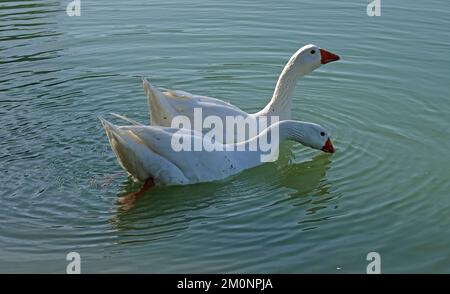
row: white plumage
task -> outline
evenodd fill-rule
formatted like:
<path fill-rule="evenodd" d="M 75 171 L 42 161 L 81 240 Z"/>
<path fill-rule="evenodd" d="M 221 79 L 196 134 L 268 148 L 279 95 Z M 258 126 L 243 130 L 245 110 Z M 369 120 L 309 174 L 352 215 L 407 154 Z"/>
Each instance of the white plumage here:
<path fill-rule="evenodd" d="M 296 84 L 299 78 L 311 72 L 319 67 L 323 64 L 333 61 L 338 60 L 338 56 L 314 45 L 306 45 L 294 53 L 285 66 L 276 84 L 273 95 L 269 103 L 260 111 L 254 114 L 250 114 L 231 104 L 215 98 L 204 96 L 196 95 L 183 91 L 166 90 L 160 91 L 149 83 L 147 80 L 143 79 L 143 86 L 148 98 L 148 102 L 151 121 L 150 124 L 154 125 L 170 127 L 174 117 L 181 115 L 188 117 L 193 124 L 194 119 L 194 109 L 201 109 L 203 118 L 211 115 L 218 116 L 224 123 L 227 116 L 235 117 L 239 116 L 252 120 L 256 120 L 263 116 L 269 118 L 276 116 L 280 120 L 287 120 L 291 119 L 292 98 Z M 225 143 L 239 142 L 236 139 L 232 142 L 227 141 L 225 135 L 223 138 Z"/>
<path fill-rule="evenodd" d="M 331 153 L 335 149 L 323 149 L 330 140 L 328 135 L 322 135 L 325 131 L 321 126 L 310 123 L 294 121 L 284 121 L 274 124 L 253 138 L 239 143 L 234 143 L 226 145 L 219 142 L 212 142 L 200 133 L 192 130 L 155 126 L 146 126 L 138 124 L 126 126 L 117 126 L 100 117 L 111 146 L 120 164 L 127 172 L 140 181 L 145 181 L 151 177 L 155 183 L 166 185 L 181 185 L 218 180 L 222 179 L 246 169 L 262 164 L 261 157 L 264 152 L 258 147 L 254 152 L 249 146 L 259 146 L 259 142 L 265 142 L 274 130 L 278 128 L 280 142 L 287 140 L 292 140 L 316 149 L 321 149 Z M 199 151 L 176 151 L 173 146 L 173 141 L 181 137 L 188 140 L 194 145 L 196 141 L 206 147 Z M 270 160 L 275 160 L 278 153 L 279 144 L 274 144 L 270 153 L 274 155 Z"/>

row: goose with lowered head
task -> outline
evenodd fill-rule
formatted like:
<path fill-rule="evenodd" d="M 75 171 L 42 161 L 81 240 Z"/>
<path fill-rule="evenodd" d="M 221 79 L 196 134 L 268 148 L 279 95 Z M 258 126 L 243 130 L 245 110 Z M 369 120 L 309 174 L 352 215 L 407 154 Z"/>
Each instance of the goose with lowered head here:
<path fill-rule="evenodd" d="M 219 180 L 268 161 L 273 161 L 277 159 L 279 144 L 285 140 L 291 140 L 312 148 L 331 153 L 335 151 L 329 135 L 325 129 L 319 125 L 306 122 L 287 120 L 274 123 L 256 136 L 243 142 L 226 144 L 210 140 L 200 132 L 193 130 L 136 124 L 127 126 L 117 126 L 100 117 L 112 149 L 115 154 L 120 165 L 137 180 L 144 182 L 143 188 L 139 191 L 128 196 L 134 199 L 155 184 L 168 185 L 182 185 Z M 193 145 L 205 146 L 197 151 L 182 149 L 174 146 L 174 142 L 179 142 L 180 137 L 183 142 L 189 142 Z M 261 142 L 270 142 L 270 148 L 261 148 Z"/>

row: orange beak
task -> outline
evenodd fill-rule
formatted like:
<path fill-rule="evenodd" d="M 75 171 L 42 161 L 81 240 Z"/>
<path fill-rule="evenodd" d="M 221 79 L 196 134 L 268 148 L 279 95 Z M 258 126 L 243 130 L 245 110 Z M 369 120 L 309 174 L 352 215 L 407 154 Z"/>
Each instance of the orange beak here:
<path fill-rule="evenodd" d="M 335 153 L 336 150 L 335 149 L 330 139 L 331 138 L 328 138 L 325 144 L 321 150 L 328 153 Z"/>
<path fill-rule="evenodd" d="M 339 60 L 340 58 L 339 56 L 328 51 L 324 49 L 320 49 L 321 59 L 321 64 L 327 64 L 327 63 Z"/>

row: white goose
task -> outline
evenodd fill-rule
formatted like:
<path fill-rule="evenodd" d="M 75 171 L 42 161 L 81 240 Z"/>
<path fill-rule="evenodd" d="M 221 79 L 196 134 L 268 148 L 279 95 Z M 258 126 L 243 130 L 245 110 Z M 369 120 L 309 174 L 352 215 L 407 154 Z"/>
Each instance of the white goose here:
<path fill-rule="evenodd" d="M 145 183 L 141 190 L 128 196 L 126 202 L 133 201 L 146 190 L 156 184 L 167 185 L 182 185 L 219 180 L 249 168 L 262 164 L 261 157 L 261 148 L 251 151 L 250 145 L 260 146 L 258 142 L 267 142 L 268 135 L 272 139 L 272 132 L 277 127 L 280 143 L 285 140 L 292 140 L 309 147 L 331 153 L 335 152 L 330 138 L 324 128 L 317 124 L 288 120 L 275 123 L 260 133 L 255 137 L 243 142 L 225 145 L 219 142 L 212 142 L 204 139 L 202 133 L 190 130 L 157 126 L 147 126 L 136 123 L 128 126 L 117 126 L 100 117 L 111 146 L 121 166 L 135 178 Z M 175 151 L 172 140 L 174 136 L 183 136 L 183 139 L 196 145 L 195 141 L 200 141 L 201 146 L 206 146 L 200 151 Z M 276 149 L 269 153 L 274 156 L 268 160 L 276 160 L 278 145 L 270 147 Z"/>
<path fill-rule="evenodd" d="M 201 109 L 203 118 L 207 116 L 214 115 L 220 117 L 224 122 L 226 116 L 241 116 L 244 118 L 257 119 L 262 116 L 269 117 L 274 116 L 278 116 L 279 120 L 287 120 L 291 119 L 292 98 L 298 79 L 318 68 L 323 64 L 339 60 L 339 56 L 311 44 L 303 47 L 294 53 L 285 66 L 279 77 L 272 97 L 269 103 L 260 111 L 254 114 L 250 114 L 231 104 L 218 99 L 204 96 L 194 95 L 183 91 L 165 90 L 162 92 L 150 84 L 147 80 L 143 79 L 143 86 L 148 98 L 149 110 L 151 117 L 150 125 L 156 125 L 170 127 L 172 120 L 175 116 L 183 115 L 188 117 L 192 123 L 194 120 L 194 109 L 197 108 Z M 228 142 L 224 140 L 225 143 L 232 143 L 238 141 Z"/>

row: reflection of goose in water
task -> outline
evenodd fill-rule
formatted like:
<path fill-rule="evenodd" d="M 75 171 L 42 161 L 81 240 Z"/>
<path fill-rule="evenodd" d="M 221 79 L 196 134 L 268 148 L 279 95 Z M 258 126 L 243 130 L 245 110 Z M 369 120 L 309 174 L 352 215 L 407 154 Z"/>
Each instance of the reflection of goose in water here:
<path fill-rule="evenodd" d="M 329 156 L 324 154 L 318 154 L 311 160 L 296 164 L 292 164 L 285 167 L 284 176 L 281 180 L 283 186 L 288 187 L 294 190 L 293 192 L 289 194 L 291 198 L 296 198 L 306 196 L 315 191 L 318 186 L 325 188 L 319 194 L 328 194 L 328 187 L 326 184 L 326 180 L 325 176 L 326 172 L 330 167 L 331 161 Z"/>
<path fill-rule="evenodd" d="M 292 157 L 284 153 L 280 155 L 280 162 L 267 164 L 256 168 L 251 171 L 245 171 L 225 181 L 173 187 L 156 187 L 147 197 L 143 197 L 131 210 L 124 210 L 119 207 L 117 214 L 111 222 L 123 238 L 122 242 L 143 242 L 174 237 L 194 224 L 218 221 L 224 218 L 229 218 L 239 220 L 249 211 L 257 210 L 263 213 L 270 214 L 278 210 L 295 210 L 295 213 L 290 215 L 292 221 L 298 223 L 298 213 L 309 215 L 309 210 L 319 202 L 321 207 L 326 205 L 333 198 L 328 195 L 328 184 L 325 178 L 326 171 L 330 166 L 330 156 L 323 154 L 317 155 L 307 162 L 286 164 L 285 160 Z M 133 190 L 136 184 L 130 179 L 123 183 L 121 194 L 126 194 Z"/>
<path fill-rule="evenodd" d="M 339 208 L 338 201 L 341 195 L 331 189 L 331 184 L 325 176 L 327 171 L 330 167 L 331 161 L 331 156 L 324 154 L 319 154 L 311 160 L 297 164 L 289 165 L 286 169 L 286 173 L 282 183 L 283 186 L 288 187 L 293 190 L 289 193 L 289 203 L 295 207 L 301 207 L 302 213 L 298 220 L 298 224 L 302 231 L 315 229 L 325 222 L 331 219 L 337 215 L 337 209 Z M 295 180 L 295 177 L 300 180 Z"/>
<path fill-rule="evenodd" d="M 221 182 L 213 182 L 183 186 L 167 187 L 163 186 L 155 188 L 139 201 L 130 206 L 126 205 L 121 205 L 117 207 L 117 214 L 110 222 L 123 238 L 119 243 L 132 242 L 143 242 L 164 239 L 174 237 L 180 232 L 188 228 L 192 221 L 201 221 L 216 217 L 213 213 L 209 212 L 201 213 L 215 205 L 220 205 L 224 200 L 224 196 L 230 193 L 229 186 Z M 137 184 L 131 177 L 122 183 L 122 189 L 118 196 L 129 193 L 136 189 Z"/>

